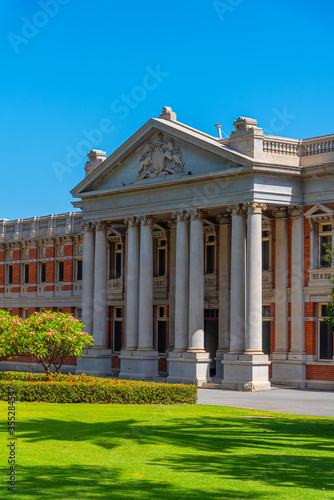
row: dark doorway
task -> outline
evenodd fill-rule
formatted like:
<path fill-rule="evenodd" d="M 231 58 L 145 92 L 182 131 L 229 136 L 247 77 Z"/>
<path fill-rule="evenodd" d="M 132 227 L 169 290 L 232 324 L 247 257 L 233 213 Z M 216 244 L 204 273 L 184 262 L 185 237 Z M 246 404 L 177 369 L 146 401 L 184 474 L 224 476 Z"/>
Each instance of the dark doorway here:
<path fill-rule="evenodd" d="M 215 376 L 216 372 L 216 363 L 214 360 L 218 346 L 218 309 L 204 309 L 204 342 L 205 350 L 210 353 L 211 362 L 210 365 L 210 377 Z"/>

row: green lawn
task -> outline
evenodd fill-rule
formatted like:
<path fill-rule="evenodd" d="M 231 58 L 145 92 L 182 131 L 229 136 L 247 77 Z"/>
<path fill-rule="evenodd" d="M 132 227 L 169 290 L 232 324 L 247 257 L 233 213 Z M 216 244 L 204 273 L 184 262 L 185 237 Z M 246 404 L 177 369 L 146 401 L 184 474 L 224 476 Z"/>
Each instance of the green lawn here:
<path fill-rule="evenodd" d="M 0 402 L 1 428 L 1 476 L 0 499 L 13 498 L 18 500 L 99 499 L 166 499 L 170 500 L 195 499 L 307 499 L 334 498 L 334 419 L 296 416 L 213 406 L 150 406 L 24 403 L 16 403 L 16 493 L 8 492 L 6 484 L 8 469 L 7 403 Z"/>

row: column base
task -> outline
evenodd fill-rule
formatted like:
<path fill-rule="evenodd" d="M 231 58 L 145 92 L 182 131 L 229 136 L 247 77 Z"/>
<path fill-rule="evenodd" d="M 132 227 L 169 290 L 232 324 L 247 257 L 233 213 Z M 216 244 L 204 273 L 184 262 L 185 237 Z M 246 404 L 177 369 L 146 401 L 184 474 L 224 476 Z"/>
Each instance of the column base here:
<path fill-rule="evenodd" d="M 301 354 L 296 354 L 290 353 L 283 359 L 279 359 L 274 356 L 272 360 L 272 377 L 271 382 L 277 385 L 281 385 L 298 388 L 306 388 L 306 364 L 305 355 Z"/>
<path fill-rule="evenodd" d="M 255 391 L 268 390 L 270 389 L 270 384 L 268 376 L 268 368 L 270 364 L 267 355 L 261 354 L 256 355 L 240 354 L 226 354 L 222 363 L 224 366 L 224 378 L 221 384 L 221 388 L 227 390 L 247 391 L 251 392 Z"/>
<path fill-rule="evenodd" d="M 176 383 L 191 384 L 199 386 L 211 381 L 210 376 L 210 363 L 211 361 L 209 353 L 205 352 L 170 352 L 167 360 L 169 369 L 168 370 L 169 374 L 167 378 L 167 383 Z"/>
<path fill-rule="evenodd" d="M 77 360 L 77 368 L 74 374 L 78 375 L 85 374 L 89 376 L 102 377 L 111 377 L 112 375 L 111 360 L 112 354 L 110 349 L 104 348 L 93 348 L 88 351 L 86 355 L 80 359 Z"/>
<path fill-rule="evenodd" d="M 144 350 L 127 351 L 123 350 L 120 356 L 121 366 L 119 376 L 120 379 L 146 381 L 159 379 L 158 366 L 158 352 L 153 350 L 144 351 Z"/>

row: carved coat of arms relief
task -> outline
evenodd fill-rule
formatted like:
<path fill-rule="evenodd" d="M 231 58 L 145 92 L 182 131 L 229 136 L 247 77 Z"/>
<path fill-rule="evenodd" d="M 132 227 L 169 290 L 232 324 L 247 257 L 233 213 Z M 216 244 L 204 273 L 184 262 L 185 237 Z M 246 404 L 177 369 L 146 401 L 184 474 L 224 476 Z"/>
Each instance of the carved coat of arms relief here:
<path fill-rule="evenodd" d="M 162 177 L 171 174 L 182 174 L 183 172 L 184 163 L 182 159 L 182 153 L 179 147 L 175 147 L 174 139 L 163 140 L 163 135 L 160 131 L 158 135 L 158 140 L 154 143 L 147 143 L 144 149 L 144 152 L 139 161 L 139 172 L 136 180 L 147 178 Z"/>

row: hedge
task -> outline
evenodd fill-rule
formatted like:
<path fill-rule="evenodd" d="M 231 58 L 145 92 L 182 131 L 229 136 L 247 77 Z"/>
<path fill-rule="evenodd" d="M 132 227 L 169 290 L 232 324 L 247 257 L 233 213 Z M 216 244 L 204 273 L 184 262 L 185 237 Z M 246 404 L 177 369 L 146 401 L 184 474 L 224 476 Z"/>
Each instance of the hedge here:
<path fill-rule="evenodd" d="M 0 400 L 8 400 L 9 391 L 14 392 L 16 401 L 60 403 L 77 403 L 130 404 L 195 404 L 197 400 L 197 387 L 193 385 L 174 384 L 147 382 L 141 382 L 99 378 L 83 376 L 59 375 L 50 379 L 44 374 L 33 374 L 18 372 L 1 372 L 0 377 Z"/>

